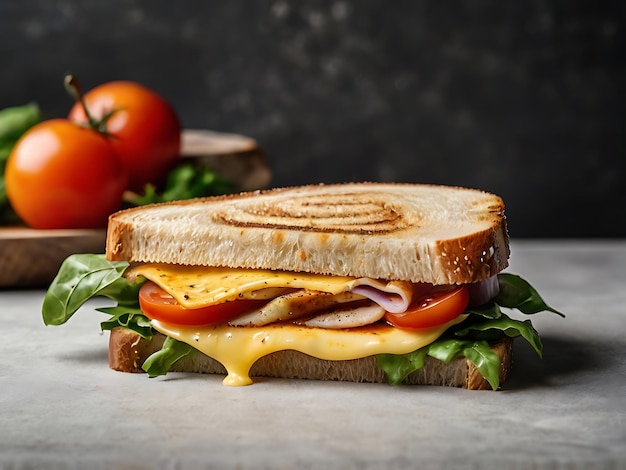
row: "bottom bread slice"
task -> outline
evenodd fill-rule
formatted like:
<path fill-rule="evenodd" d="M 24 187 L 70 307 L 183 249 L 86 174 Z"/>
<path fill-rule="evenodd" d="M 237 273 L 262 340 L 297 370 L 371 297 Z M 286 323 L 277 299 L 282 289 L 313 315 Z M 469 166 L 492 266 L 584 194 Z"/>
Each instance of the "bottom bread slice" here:
<path fill-rule="evenodd" d="M 379 383 L 388 382 L 385 373 L 378 367 L 374 356 L 354 360 L 340 361 L 321 360 L 297 351 L 289 350 L 276 352 L 261 358 L 255 362 L 250 371 L 250 377 L 261 377 Z M 474 365 L 464 357 L 460 357 L 447 364 L 431 357 L 426 357 L 425 366 L 407 376 L 406 383 L 414 385 L 433 385 L 455 387 L 477 390 L 491 389 L 490 385 Z M 111 369 L 124 372 L 143 372 L 141 365 L 154 352 L 160 349 L 165 339 L 164 335 L 157 333 L 148 341 L 129 329 L 119 327 L 111 330 L 109 346 L 109 365 Z M 175 372 L 188 372 L 226 375 L 226 370 L 219 362 L 194 349 L 191 353 L 176 362 L 169 371 Z M 502 385 L 509 375 L 512 362 L 512 339 L 504 338 L 489 344 L 500 359 L 500 384 Z"/>

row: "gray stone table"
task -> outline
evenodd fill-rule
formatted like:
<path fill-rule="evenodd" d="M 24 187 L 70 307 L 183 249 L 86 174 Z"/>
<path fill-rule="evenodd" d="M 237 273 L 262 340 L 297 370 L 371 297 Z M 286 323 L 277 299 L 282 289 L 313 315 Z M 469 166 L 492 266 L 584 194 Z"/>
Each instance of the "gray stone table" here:
<path fill-rule="evenodd" d="M 542 313 L 533 321 L 544 341 L 544 360 L 540 360 L 521 341 L 517 341 L 513 374 L 501 392 L 479 392 L 433 387 L 392 387 L 380 385 L 274 380 L 261 380 L 249 387 L 231 388 L 221 385 L 222 377 L 176 374 L 157 379 L 111 371 L 107 366 L 107 335 L 99 335 L 100 314 L 89 304 L 64 327 L 45 327 L 39 317 L 43 291 L 0 291 L 0 468 L 104 468 L 131 469 L 166 468 L 409 468 L 626 468 L 626 241 L 514 241 L 510 271 L 521 274 L 536 286 L 549 303 L 568 314 L 566 319 Z"/>

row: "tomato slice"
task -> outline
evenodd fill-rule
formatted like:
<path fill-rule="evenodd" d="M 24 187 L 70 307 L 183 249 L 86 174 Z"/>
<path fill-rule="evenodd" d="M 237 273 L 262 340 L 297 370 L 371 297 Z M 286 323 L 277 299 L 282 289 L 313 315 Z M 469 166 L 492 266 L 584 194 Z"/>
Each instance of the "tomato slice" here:
<path fill-rule="evenodd" d="M 217 323 L 225 323 L 242 314 L 263 306 L 268 301 L 260 300 L 237 300 L 199 308 L 189 309 L 183 307 L 169 294 L 151 281 L 147 281 L 139 290 L 139 302 L 141 310 L 148 318 L 178 325 L 205 325 Z"/>
<path fill-rule="evenodd" d="M 405 312 L 398 314 L 387 312 L 384 317 L 385 321 L 396 327 L 405 328 L 425 328 L 447 323 L 463 313 L 469 302 L 469 295 L 467 287 L 460 286 L 451 290 L 440 292 L 432 292 L 429 294 L 418 297 Z"/>

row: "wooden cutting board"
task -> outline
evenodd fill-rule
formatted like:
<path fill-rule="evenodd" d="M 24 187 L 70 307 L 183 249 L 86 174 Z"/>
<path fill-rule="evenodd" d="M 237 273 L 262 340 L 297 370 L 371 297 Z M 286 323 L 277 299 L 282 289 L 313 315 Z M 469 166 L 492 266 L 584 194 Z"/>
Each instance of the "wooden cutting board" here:
<path fill-rule="evenodd" d="M 46 287 L 52 281 L 64 259 L 72 253 L 104 253 L 106 233 L 105 229 L 99 230 L 36 230 L 25 227 L 0 227 L 0 288 L 35 288 Z M 220 175 L 233 183 L 237 191 L 260 189 L 267 187 L 271 177 L 270 169 L 263 154 L 254 140 L 244 136 L 203 130 L 185 130 L 182 134 L 182 144 L 181 153 L 184 158 L 197 158 Z"/>
<path fill-rule="evenodd" d="M 47 285 L 52 280 L 63 260 L 72 253 L 103 253 L 105 245 L 105 230 L 35 230 L 23 227 L 2 227 L 0 231 L 0 287 L 39 287 Z"/>

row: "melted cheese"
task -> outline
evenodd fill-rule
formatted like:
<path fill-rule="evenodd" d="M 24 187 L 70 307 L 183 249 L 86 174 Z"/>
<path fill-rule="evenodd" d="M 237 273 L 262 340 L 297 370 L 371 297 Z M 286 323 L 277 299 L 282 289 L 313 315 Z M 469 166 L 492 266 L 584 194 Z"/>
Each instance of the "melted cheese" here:
<path fill-rule="evenodd" d="M 245 293 L 271 288 L 301 288 L 337 294 L 349 290 L 354 279 L 350 277 L 331 276 L 306 273 L 297 273 L 280 271 L 224 268 L 214 267 L 183 266 L 159 264 L 144 264 L 132 268 L 131 275 L 141 275 L 154 282 L 175 298 L 184 308 L 195 308 L 233 300 L 243 297 Z"/>
<path fill-rule="evenodd" d="M 198 327 L 179 326 L 152 320 L 152 326 L 161 333 L 188 344 L 221 363 L 227 369 L 227 375 L 224 381 L 225 385 L 235 386 L 252 384 L 248 371 L 258 359 L 274 352 L 285 350 L 295 350 L 320 359 L 329 360 L 348 360 L 361 358 L 383 353 L 404 354 L 414 351 L 433 342 L 449 327 L 465 319 L 467 315 L 461 315 L 445 325 L 417 330 L 406 330 L 381 324 L 352 330 L 331 330 L 319 328 L 302 327 L 290 324 L 273 324 L 261 327 L 238 327 L 220 326 Z"/>
<path fill-rule="evenodd" d="M 324 275 L 311 273 L 215 267 L 171 265 L 163 264 L 142 264 L 132 268 L 127 275 L 134 276 L 140 275 L 155 283 L 171 295 L 184 307 L 190 309 L 235 300 L 239 298 L 267 298 L 266 293 L 274 291 L 278 288 L 285 289 L 304 289 L 334 294 L 351 291 L 358 286 L 364 294 L 373 290 L 379 293 L 372 299 L 380 303 L 387 296 L 386 306 L 399 303 L 400 308 L 385 308 L 396 313 L 404 311 L 410 303 L 413 290 L 411 282 L 397 281 L 384 282 L 372 279 Z"/>

